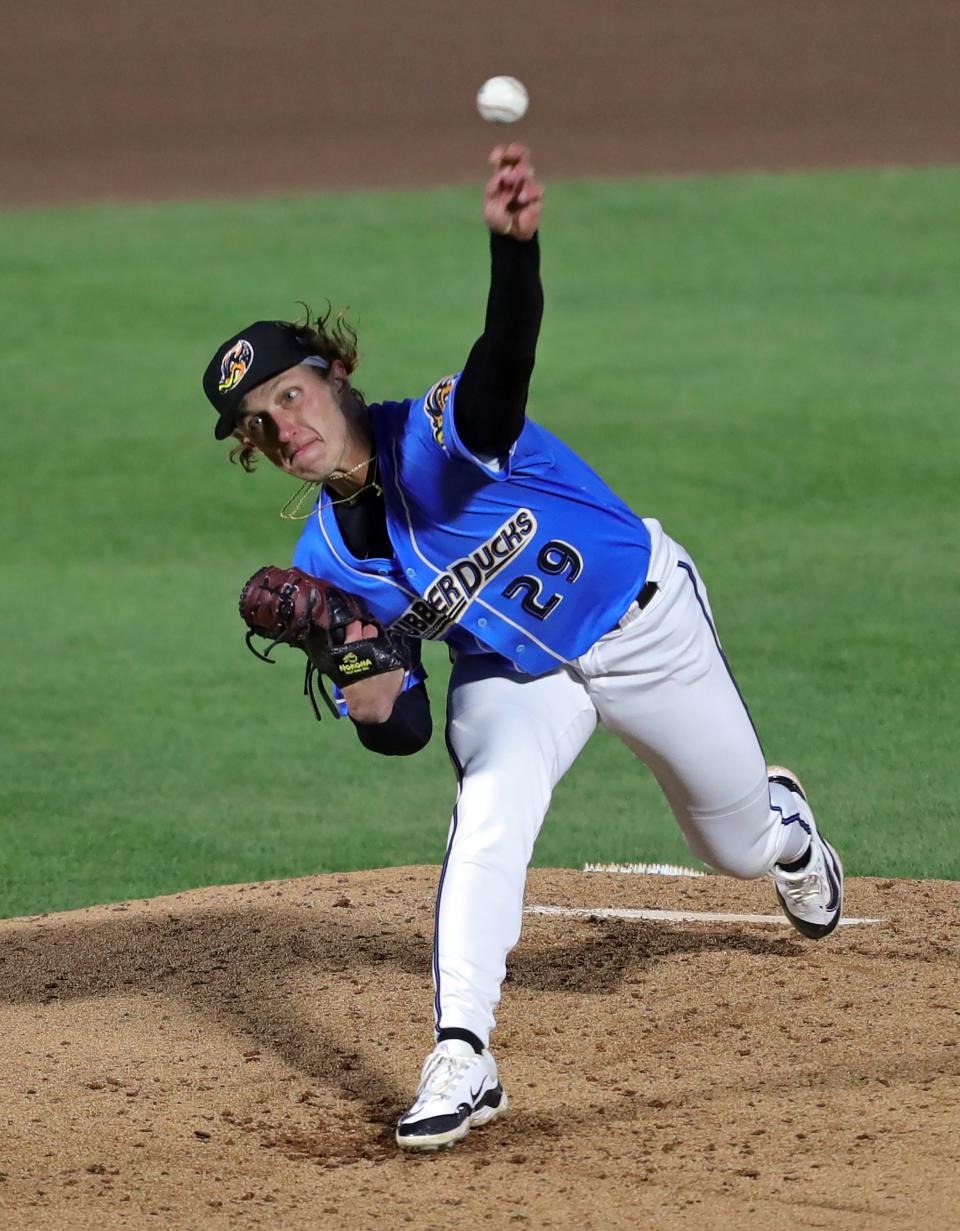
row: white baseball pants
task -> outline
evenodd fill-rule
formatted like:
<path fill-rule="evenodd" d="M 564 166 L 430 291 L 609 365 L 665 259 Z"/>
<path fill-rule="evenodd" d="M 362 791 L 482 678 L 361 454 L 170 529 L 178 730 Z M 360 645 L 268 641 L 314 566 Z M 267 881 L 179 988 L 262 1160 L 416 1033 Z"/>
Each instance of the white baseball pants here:
<path fill-rule="evenodd" d="M 792 810 L 786 789 L 768 785 L 764 754 L 717 640 L 705 588 L 691 559 L 653 520 L 646 521 L 653 540 L 649 577 L 660 589 L 641 612 L 634 603 L 615 629 L 568 666 L 535 679 L 508 672 L 496 656 L 461 656 L 454 666 L 448 700 L 447 741 L 460 781 L 438 893 L 434 961 L 437 1027 L 469 1029 L 486 1044 L 492 1028 L 507 956 L 520 937 L 526 869 L 555 785 L 574 761 L 600 721 L 615 734 L 655 773 L 693 854 L 721 873 L 752 879 L 801 854 L 808 840 L 798 825 L 783 822 Z"/>

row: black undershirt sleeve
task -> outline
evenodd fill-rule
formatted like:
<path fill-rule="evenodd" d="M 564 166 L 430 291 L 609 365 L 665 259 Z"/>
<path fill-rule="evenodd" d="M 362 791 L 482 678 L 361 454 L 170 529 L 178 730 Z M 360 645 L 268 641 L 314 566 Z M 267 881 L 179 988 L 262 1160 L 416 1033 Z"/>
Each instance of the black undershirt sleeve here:
<path fill-rule="evenodd" d="M 484 332 L 473 346 L 457 386 L 454 411 L 457 432 L 468 449 L 481 456 L 505 456 L 522 432 L 530 379 L 532 375 L 543 308 L 538 237 L 523 242 L 491 232 L 491 278 Z"/>
<path fill-rule="evenodd" d="M 491 233 L 491 278 L 484 331 L 472 348 L 458 384 L 455 403 L 456 429 L 467 448 L 481 456 L 505 456 L 522 432 L 543 307 L 538 238 L 523 242 Z M 377 724 L 354 724 L 364 747 L 384 755 L 410 755 L 425 747 L 433 731 L 426 685 L 420 683 L 400 694 L 387 721 Z M 334 513 L 349 550 L 360 559 L 391 554 L 387 533 L 383 497 L 372 491 L 355 501 L 338 503 Z M 419 643 L 415 657 L 419 663 Z"/>

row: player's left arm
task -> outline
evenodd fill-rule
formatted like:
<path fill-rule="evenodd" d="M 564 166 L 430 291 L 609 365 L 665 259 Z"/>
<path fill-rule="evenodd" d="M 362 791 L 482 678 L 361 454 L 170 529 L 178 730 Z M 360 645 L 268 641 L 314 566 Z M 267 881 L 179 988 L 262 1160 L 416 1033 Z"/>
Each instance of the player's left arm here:
<path fill-rule="evenodd" d="M 420 643 L 400 634 L 392 635 L 378 624 L 358 597 L 316 577 L 296 566 L 286 569 L 265 565 L 248 580 L 240 594 L 239 611 L 247 627 L 246 645 L 261 659 L 271 663 L 270 652 L 278 644 L 287 644 L 305 652 L 310 661 L 304 687 L 320 717 L 312 686 L 313 671 L 327 677 L 335 686 L 364 746 L 386 755 L 410 755 L 427 744 L 433 728 L 420 660 Z M 255 636 L 270 641 L 263 653 L 252 643 Z M 335 714 L 340 710 L 320 684 L 320 691 Z"/>
<path fill-rule="evenodd" d="M 349 716 L 358 724 L 381 724 L 389 718 L 403 687 L 404 673 L 402 668 L 361 680 L 354 684 L 342 685 L 341 690 Z M 381 635 L 381 630 L 374 625 L 364 625 L 358 619 L 346 627 L 343 645 L 347 645 Z M 308 653 L 311 646 L 308 640 Z"/>
<path fill-rule="evenodd" d="M 370 751 L 389 756 L 405 756 L 414 754 L 426 746 L 432 736 L 432 719 L 426 686 L 422 681 L 404 688 L 404 672 L 391 672 L 357 683 L 341 687 L 341 693 L 361 744 Z M 356 621 L 346 629 L 344 645 L 378 635 L 376 627 Z M 404 648 L 412 669 L 420 666 L 420 643 L 408 639 Z"/>
<path fill-rule="evenodd" d="M 506 456 L 523 429 L 529 385 L 534 366 L 543 306 L 538 233 L 544 190 L 535 178 L 527 149 L 516 143 L 497 148 L 491 153 L 492 174 L 485 187 L 483 215 L 491 236 L 491 279 L 484 330 L 472 349 L 457 386 L 453 411 L 458 436 L 469 450 L 479 456 Z"/>

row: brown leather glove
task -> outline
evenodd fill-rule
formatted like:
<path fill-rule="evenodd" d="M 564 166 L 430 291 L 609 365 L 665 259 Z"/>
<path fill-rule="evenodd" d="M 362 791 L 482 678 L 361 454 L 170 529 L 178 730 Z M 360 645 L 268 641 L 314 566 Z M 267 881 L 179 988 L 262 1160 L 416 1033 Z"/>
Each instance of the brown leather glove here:
<path fill-rule="evenodd" d="M 357 597 L 293 567 L 264 566 L 244 584 L 238 608 L 248 627 L 246 643 L 253 653 L 264 661 L 273 662 L 269 655 L 276 644 L 288 644 L 304 650 L 310 659 L 304 689 L 312 699 L 312 668 L 320 672 L 341 688 L 373 676 L 409 666 L 403 639 L 391 637 L 363 607 Z M 377 635 L 345 643 L 346 627 L 357 621 L 377 629 Z M 262 654 L 251 642 L 254 635 L 268 639 L 270 643 Z M 324 699 L 339 718 L 338 709 L 323 691 Z"/>

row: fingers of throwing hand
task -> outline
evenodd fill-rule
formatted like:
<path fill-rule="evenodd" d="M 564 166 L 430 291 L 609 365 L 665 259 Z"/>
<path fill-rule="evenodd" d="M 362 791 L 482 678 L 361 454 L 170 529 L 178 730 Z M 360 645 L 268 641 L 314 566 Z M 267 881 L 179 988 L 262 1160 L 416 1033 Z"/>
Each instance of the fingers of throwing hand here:
<path fill-rule="evenodd" d="M 491 179 L 485 192 L 485 204 L 497 211 L 504 210 L 515 212 L 541 199 L 543 195 L 543 188 L 533 177 L 532 168 L 522 167 L 513 171 L 500 173 Z"/>
<path fill-rule="evenodd" d="M 541 202 L 543 198 L 544 192 L 543 186 L 536 181 L 531 179 L 525 183 L 521 189 L 516 193 L 514 200 L 511 204 L 521 208 Z"/>
<path fill-rule="evenodd" d="M 527 148 L 518 142 L 495 147 L 489 159 L 495 170 L 486 184 L 484 195 L 484 217 L 489 227 L 494 231 L 524 239 L 530 237 L 537 229 L 544 192 L 543 187 L 536 179 Z"/>
<path fill-rule="evenodd" d="M 523 189 L 525 185 L 532 181 L 534 176 L 534 168 L 528 163 L 524 162 L 508 170 L 500 172 L 496 178 L 500 190 L 515 196 Z"/>
<path fill-rule="evenodd" d="M 511 166 L 529 158 L 529 150 L 522 143 L 514 142 L 496 146 L 492 151 L 489 157 L 489 161 L 494 167 Z"/>

